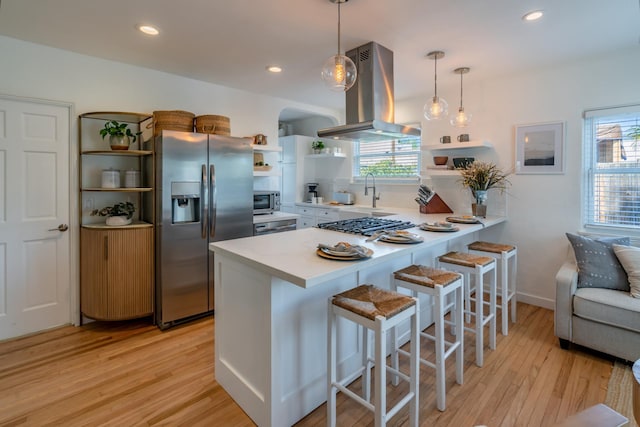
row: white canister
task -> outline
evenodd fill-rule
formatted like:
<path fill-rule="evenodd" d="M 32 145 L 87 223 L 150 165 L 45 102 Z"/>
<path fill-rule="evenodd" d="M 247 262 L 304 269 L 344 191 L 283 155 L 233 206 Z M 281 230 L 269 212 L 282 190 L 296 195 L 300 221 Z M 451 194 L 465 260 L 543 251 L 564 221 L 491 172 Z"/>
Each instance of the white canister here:
<path fill-rule="evenodd" d="M 112 169 L 102 170 L 102 177 L 101 188 L 120 188 L 120 171 Z"/>
<path fill-rule="evenodd" d="M 128 170 L 126 171 L 125 172 L 125 188 L 136 188 L 140 187 L 141 183 L 140 176 L 141 178 L 140 171 L 136 170 Z"/>

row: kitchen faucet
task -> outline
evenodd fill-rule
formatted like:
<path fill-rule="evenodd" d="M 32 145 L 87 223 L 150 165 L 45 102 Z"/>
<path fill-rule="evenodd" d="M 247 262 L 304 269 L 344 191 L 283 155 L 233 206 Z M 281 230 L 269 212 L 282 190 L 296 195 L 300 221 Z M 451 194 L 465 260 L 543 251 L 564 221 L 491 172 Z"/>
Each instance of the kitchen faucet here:
<path fill-rule="evenodd" d="M 376 195 L 375 177 L 372 173 L 368 173 L 365 177 L 365 181 L 364 196 L 368 195 L 368 189 L 371 188 L 373 192 L 372 197 L 372 207 L 376 209 L 376 200 L 380 200 L 380 194 Z M 371 187 L 368 186 L 368 176 L 371 176 L 373 181 L 373 186 Z"/>

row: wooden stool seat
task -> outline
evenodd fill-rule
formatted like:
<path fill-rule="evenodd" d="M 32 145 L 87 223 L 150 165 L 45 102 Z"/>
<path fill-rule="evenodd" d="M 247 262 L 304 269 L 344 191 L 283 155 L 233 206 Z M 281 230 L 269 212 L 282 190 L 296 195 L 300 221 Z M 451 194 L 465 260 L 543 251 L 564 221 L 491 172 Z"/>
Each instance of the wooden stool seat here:
<path fill-rule="evenodd" d="M 333 304 L 343 308 L 373 321 L 378 316 L 389 318 L 415 304 L 415 299 L 401 294 L 384 290 L 369 284 L 362 285 L 336 295 L 332 299 Z"/>
<path fill-rule="evenodd" d="M 502 335 L 508 335 L 509 317 L 509 309 L 511 310 L 511 322 L 516 323 L 516 286 L 517 264 L 517 247 L 512 245 L 482 241 L 476 241 L 467 246 L 469 253 L 480 256 L 485 255 L 495 258 L 498 264 L 497 267 L 499 274 L 498 279 L 498 293 L 501 297 L 501 301 L 497 308 L 502 311 Z M 509 301 L 511 301 L 511 307 L 509 308 Z"/>
<path fill-rule="evenodd" d="M 474 255 L 472 254 L 460 252 L 450 252 L 439 257 L 440 262 L 442 262 L 459 265 L 464 267 L 468 267 L 473 268 L 477 266 L 485 266 L 495 261 L 490 257 Z"/>
<path fill-rule="evenodd" d="M 456 273 L 421 265 L 413 265 L 394 272 L 394 278 L 400 280 L 432 288 L 437 285 L 445 287 L 453 284 L 460 279 L 460 275 Z"/>
<path fill-rule="evenodd" d="M 401 287 L 410 290 L 413 296 L 420 293 L 431 296 L 434 313 L 435 333 L 431 335 L 421 331 L 419 335 L 435 342 L 435 364 L 419 356 L 421 363 L 436 370 L 436 397 L 437 407 L 440 411 L 444 411 L 446 407 L 446 400 L 445 363 L 447 358 L 455 352 L 456 362 L 456 383 L 463 384 L 464 352 L 463 346 L 464 330 L 463 313 L 464 309 L 463 296 L 463 279 L 462 274 L 421 265 L 412 265 L 393 273 L 392 287 L 394 290 Z M 398 353 L 405 355 L 408 354 L 399 347 L 397 327 L 395 328 L 392 335 L 391 361 L 394 368 L 399 367 Z M 452 342 L 445 340 L 445 316 L 449 308 L 451 312 L 451 320 L 456 332 Z M 447 306 L 447 299 L 448 295 L 453 295 L 453 303 Z"/>
<path fill-rule="evenodd" d="M 419 342 L 419 303 L 417 299 L 398 293 L 378 288 L 367 283 L 329 298 L 328 311 L 327 352 L 327 425 L 331 427 L 336 425 L 336 395 L 339 391 L 374 413 L 374 426 L 383 427 L 400 409 L 409 403 L 409 426 L 418 427 L 419 366 L 418 362 Z M 338 340 L 337 321 L 338 316 L 351 321 L 364 328 L 364 333 L 358 335 L 362 337 L 362 365 L 353 373 L 348 374 L 340 380 L 337 379 L 338 363 L 342 358 L 337 355 Z M 411 324 L 410 369 L 409 376 L 386 364 L 387 348 L 387 332 L 408 319 Z M 394 382 L 398 377 L 409 383 L 408 393 L 387 412 L 386 390 L 388 370 L 394 375 Z M 361 376 L 362 378 L 363 397 L 350 390 L 347 386 Z M 369 358 L 369 329 L 375 333 L 375 352 L 374 359 Z M 374 364 L 376 369 L 375 382 L 375 400 L 371 404 L 371 369 Z"/>
<path fill-rule="evenodd" d="M 516 250 L 516 247 L 512 245 L 495 243 L 483 241 L 477 241 L 468 245 L 468 250 L 475 250 L 479 251 L 495 253 L 499 254 L 503 252 L 510 252 Z"/>

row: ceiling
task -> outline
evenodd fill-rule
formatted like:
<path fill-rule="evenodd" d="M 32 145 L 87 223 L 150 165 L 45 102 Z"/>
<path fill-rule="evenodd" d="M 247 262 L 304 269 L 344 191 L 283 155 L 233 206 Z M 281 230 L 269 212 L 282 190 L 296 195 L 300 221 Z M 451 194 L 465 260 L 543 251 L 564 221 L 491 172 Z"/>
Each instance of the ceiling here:
<path fill-rule="evenodd" d="M 0 0 L 0 34 L 98 57 L 146 67 L 217 84 L 320 106 L 340 109 L 344 108 L 344 94 L 332 92 L 325 88 L 320 78 L 320 70 L 324 61 L 337 51 L 337 6 L 328 0 L 134 0 Z M 433 94 L 433 62 L 424 56 L 431 50 L 444 50 L 447 56 L 438 61 L 438 84 L 456 84 L 459 80 L 452 70 L 463 65 L 472 69 L 465 77 L 465 86 L 489 76 L 506 75 L 555 63 L 602 55 L 610 51 L 638 47 L 640 38 L 640 10 L 638 0 L 351 0 L 342 5 L 342 46 L 345 51 L 373 40 L 394 51 L 395 100 Z M 145 36 L 135 29 L 141 23 L 153 24 L 160 29 L 160 36 Z M 541 8 L 546 13 L 540 21 L 528 23 L 521 19 L 525 12 Z M 272 63 L 284 67 L 282 74 L 268 74 L 264 68 Z"/>

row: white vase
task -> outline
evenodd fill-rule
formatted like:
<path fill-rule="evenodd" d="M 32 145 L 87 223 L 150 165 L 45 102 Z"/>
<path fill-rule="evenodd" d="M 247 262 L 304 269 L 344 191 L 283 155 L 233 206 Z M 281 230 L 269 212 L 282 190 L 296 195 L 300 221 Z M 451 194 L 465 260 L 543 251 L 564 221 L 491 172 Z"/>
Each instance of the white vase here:
<path fill-rule="evenodd" d="M 127 225 L 132 223 L 132 218 L 128 218 L 125 216 L 111 216 L 106 218 L 106 225 L 111 226 L 122 226 Z"/>

